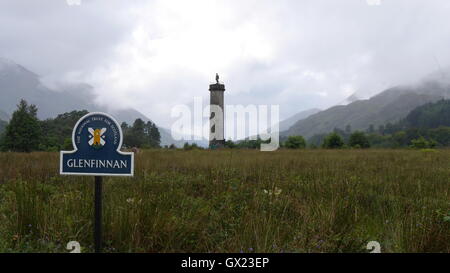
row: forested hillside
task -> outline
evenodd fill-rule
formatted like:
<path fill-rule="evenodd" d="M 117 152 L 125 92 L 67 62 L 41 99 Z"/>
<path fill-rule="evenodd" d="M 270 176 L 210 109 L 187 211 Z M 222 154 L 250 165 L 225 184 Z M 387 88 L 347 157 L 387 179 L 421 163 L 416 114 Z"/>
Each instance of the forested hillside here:
<path fill-rule="evenodd" d="M 418 146 L 431 148 L 437 146 L 446 147 L 450 146 L 450 100 L 440 100 L 434 103 L 429 103 L 418 107 L 414 109 L 403 119 L 396 123 L 389 123 L 376 127 L 371 125 L 364 131 L 372 147 L 406 147 L 417 144 L 417 140 L 421 142 Z M 332 131 L 341 136 L 343 140 L 347 142 L 353 132 L 352 127 L 347 125 L 345 129 L 336 128 Z M 328 134 L 327 132 L 323 134 L 317 134 L 308 139 L 308 143 L 313 146 L 320 146 Z"/>
<path fill-rule="evenodd" d="M 425 105 L 419 107 L 415 109 L 407 116 L 403 122 L 403 126 L 411 128 L 436 128 L 440 126 L 450 126 L 450 100 L 441 100 L 435 103 L 429 103 Z"/>

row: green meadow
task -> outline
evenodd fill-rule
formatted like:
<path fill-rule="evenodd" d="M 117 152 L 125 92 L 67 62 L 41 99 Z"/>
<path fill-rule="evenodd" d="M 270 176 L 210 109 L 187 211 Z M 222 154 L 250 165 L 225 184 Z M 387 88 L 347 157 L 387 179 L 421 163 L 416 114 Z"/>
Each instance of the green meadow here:
<path fill-rule="evenodd" d="M 369 241 L 379 241 L 383 252 L 450 252 L 450 150 L 284 150 L 268 153 L 251 150 L 226 150 L 218 151 L 196 150 L 147 150 L 135 155 L 135 176 L 131 178 L 104 178 L 103 223 L 104 252 L 131 252 L 162 253 L 185 252 L 267 253 L 368 252 L 366 246 Z M 93 252 L 93 234 L 94 177 L 59 176 L 59 153 L 0 153 L 0 252 L 69 252 L 65 245 L 70 241 L 79 241 L 83 252 Z"/>

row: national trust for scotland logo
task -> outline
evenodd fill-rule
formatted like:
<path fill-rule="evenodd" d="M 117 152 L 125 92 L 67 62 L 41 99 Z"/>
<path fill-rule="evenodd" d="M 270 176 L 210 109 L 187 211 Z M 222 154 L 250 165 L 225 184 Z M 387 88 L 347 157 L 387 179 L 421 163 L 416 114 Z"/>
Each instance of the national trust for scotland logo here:
<path fill-rule="evenodd" d="M 105 141 L 106 136 L 104 135 L 107 129 L 105 128 L 98 129 L 88 128 L 88 132 L 90 133 L 88 142 L 90 146 L 97 150 L 103 148 L 103 147 L 106 143 L 106 139 Z"/>

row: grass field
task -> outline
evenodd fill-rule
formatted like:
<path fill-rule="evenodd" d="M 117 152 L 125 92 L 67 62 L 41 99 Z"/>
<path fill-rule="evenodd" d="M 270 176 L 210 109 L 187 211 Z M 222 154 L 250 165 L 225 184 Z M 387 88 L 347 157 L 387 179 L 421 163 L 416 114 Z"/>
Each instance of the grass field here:
<path fill-rule="evenodd" d="M 381 242 L 382 252 L 450 252 L 450 150 L 424 151 L 402 150 L 352 150 L 332 151 L 318 150 L 263 152 L 242 150 L 228 151 L 182 151 L 152 150 L 136 155 L 135 178 L 104 178 L 104 252 L 111 252 L 357 252 L 368 252 L 365 248 L 369 240 Z M 59 153 L 34 153 L 28 154 L 0 153 L 0 252 L 68 252 L 65 248 L 68 241 L 79 240 L 84 252 L 93 252 L 93 177 L 63 177 L 59 175 Z"/>

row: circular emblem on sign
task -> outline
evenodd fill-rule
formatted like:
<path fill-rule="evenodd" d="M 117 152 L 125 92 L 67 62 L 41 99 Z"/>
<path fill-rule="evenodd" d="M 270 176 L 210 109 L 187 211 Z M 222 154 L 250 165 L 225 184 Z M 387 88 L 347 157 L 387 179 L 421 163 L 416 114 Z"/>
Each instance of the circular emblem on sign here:
<path fill-rule="evenodd" d="M 105 149 L 110 149 L 117 150 L 121 147 L 122 141 L 122 136 L 121 129 L 116 120 L 107 114 L 101 113 L 90 113 L 82 118 L 74 128 L 74 135 L 73 139 L 75 148 L 83 150 L 87 149 L 95 151 L 99 151 Z"/>

